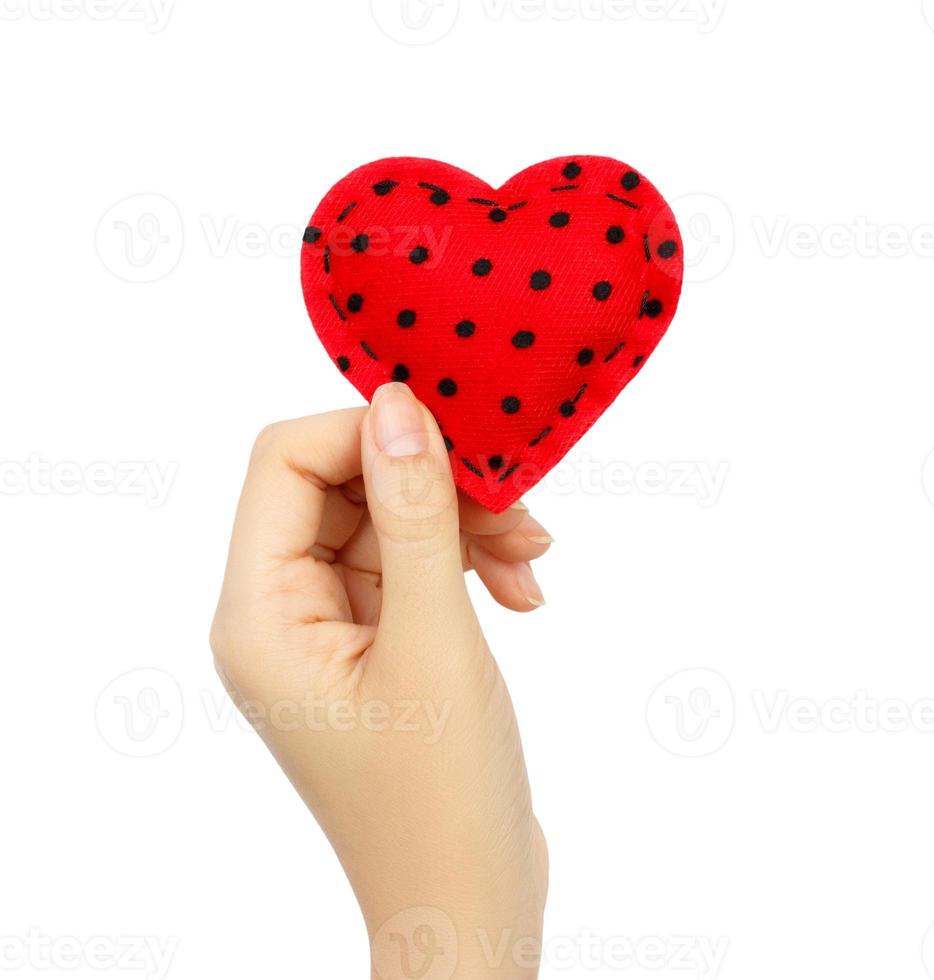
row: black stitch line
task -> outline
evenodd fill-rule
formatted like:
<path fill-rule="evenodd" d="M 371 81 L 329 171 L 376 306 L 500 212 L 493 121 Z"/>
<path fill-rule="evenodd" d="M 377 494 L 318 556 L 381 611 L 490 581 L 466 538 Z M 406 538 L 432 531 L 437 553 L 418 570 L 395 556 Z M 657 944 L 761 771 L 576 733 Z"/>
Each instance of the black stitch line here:
<path fill-rule="evenodd" d="M 623 204 L 633 209 L 640 209 L 641 206 L 629 200 L 608 192 L 607 197 L 613 200 Z"/>
<path fill-rule="evenodd" d="M 444 190 L 442 188 L 433 184 L 425 182 L 419 182 L 418 186 L 422 188 L 431 190 L 436 192 Z"/>
<path fill-rule="evenodd" d="M 618 355 L 620 351 L 624 348 L 626 342 L 621 342 L 604 358 L 604 364 L 609 362 Z"/>
<path fill-rule="evenodd" d="M 375 361 L 379 361 L 378 357 L 365 341 L 361 341 L 361 347 L 367 355 Z"/>
<path fill-rule="evenodd" d="M 650 291 L 646 290 L 643 295 L 641 306 L 640 310 L 639 319 L 641 319 L 646 315 L 648 299 L 649 301 Z"/>
<path fill-rule="evenodd" d="M 357 202 L 351 202 L 341 213 L 337 219 L 337 223 L 342 223 L 349 215 L 354 209 L 357 205 Z"/>
<path fill-rule="evenodd" d="M 643 236 L 643 241 L 645 257 L 647 262 L 651 262 L 651 251 L 648 234 Z"/>
<path fill-rule="evenodd" d="M 479 198 L 469 198 L 467 202 L 478 204 L 487 207 L 497 207 L 498 203 L 495 201 Z"/>
<path fill-rule="evenodd" d="M 323 260 L 324 266 L 324 270 L 325 274 L 330 274 L 330 263 L 331 251 L 330 246 L 326 246 L 324 252 Z"/>
<path fill-rule="evenodd" d="M 330 295 L 329 298 L 331 303 L 333 307 L 337 313 L 341 321 L 346 321 L 347 318 L 344 312 L 333 295 Z"/>
<path fill-rule="evenodd" d="M 553 427 L 548 426 L 534 439 L 529 443 L 529 447 L 532 448 L 536 446 L 553 431 Z"/>
<path fill-rule="evenodd" d="M 529 203 L 525 201 L 511 205 L 506 209 L 509 211 L 514 211 L 524 207 Z"/>
<path fill-rule="evenodd" d="M 577 403 L 587 390 L 588 386 L 587 384 L 584 384 L 579 391 L 573 400 L 574 403 Z"/>
<path fill-rule="evenodd" d="M 556 187 L 551 188 L 551 192 L 559 192 L 564 191 L 575 190 L 579 188 L 579 185 L 572 184 Z"/>
<path fill-rule="evenodd" d="M 466 458 L 462 458 L 461 461 L 464 466 L 480 478 L 484 478 L 484 474 L 482 470 L 477 467 L 473 464 Z"/>
<path fill-rule="evenodd" d="M 516 463 L 511 466 L 498 480 L 499 483 L 503 483 L 520 467 L 521 463 Z"/>

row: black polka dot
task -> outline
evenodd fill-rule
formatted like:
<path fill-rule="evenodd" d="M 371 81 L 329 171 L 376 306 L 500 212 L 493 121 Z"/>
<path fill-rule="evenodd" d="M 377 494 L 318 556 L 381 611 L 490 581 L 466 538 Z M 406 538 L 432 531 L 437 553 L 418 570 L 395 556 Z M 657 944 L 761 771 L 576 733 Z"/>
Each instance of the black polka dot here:
<path fill-rule="evenodd" d="M 507 414 L 515 414 L 521 409 L 521 402 L 516 396 L 508 396 L 501 401 L 502 410 Z"/>
<path fill-rule="evenodd" d="M 455 328 L 457 335 L 462 338 L 469 338 L 475 333 L 476 325 L 471 321 L 465 320 L 458 323 Z"/>
<path fill-rule="evenodd" d="M 443 437 L 446 448 L 449 452 L 453 451 L 455 447 L 453 440 L 451 440 L 449 436 L 446 435 Z"/>
<path fill-rule="evenodd" d="M 664 259 L 670 259 L 677 253 L 677 245 L 675 241 L 671 240 L 666 240 L 659 246 L 658 251 L 659 256 Z"/>
<path fill-rule="evenodd" d="M 615 225 L 608 228 L 606 236 L 607 241 L 611 244 L 619 244 L 624 240 L 625 236 L 624 228 Z"/>
<path fill-rule="evenodd" d="M 344 373 L 349 369 L 351 361 L 345 356 L 339 356 L 337 359 L 337 364 L 342 373 Z"/>
<path fill-rule="evenodd" d="M 363 253 L 369 248 L 369 237 L 365 234 L 360 234 L 353 239 L 350 244 L 353 251 L 357 253 Z"/>
<path fill-rule="evenodd" d="M 519 349 L 523 349 L 531 347 L 535 340 L 535 334 L 531 331 L 524 330 L 518 332 L 512 337 L 512 345 Z"/>
<path fill-rule="evenodd" d="M 610 283 L 605 281 L 600 281 L 593 288 L 593 297 L 599 301 L 606 301 L 610 296 L 612 292 L 612 287 Z"/>
<path fill-rule="evenodd" d="M 493 263 L 488 259 L 483 258 L 476 261 L 472 268 L 473 274 L 479 277 L 487 276 L 492 271 Z"/>
<path fill-rule="evenodd" d="M 663 312 L 663 303 L 656 299 L 648 302 L 645 307 L 646 314 L 651 318 L 656 318 Z"/>
<path fill-rule="evenodd" d="M 639 355 L 634 359 L 633 363 L 633 367 L 638 368 L 643 363 L 645 359 L 645 355 Z"/>
<path fill-rule="evenodd" d="M 397 182 L 390 180 L 384 180 L 375 184 L 372 189 L 377 196 L 384 196 L 390 193 L 398 184 Z"/>
<path fill-rule="evenodd" d="M 414 264 L 421 264 L 428 260 L 429 256 L 429 253 L 427 248 L 423 246 L 417 246 L 411 253 L 409 257 L 411 262 Z"/>
<path fill-rule="evenodd" d="M 582 348 L 577 355 L 577 361 L 580 366 L 588 366 L 593 360 L 595 355 L 593 350 L 589 348 Z"/>
<path fill-rule="evenodd" d="M 306 230 L 303 236 L 303 241 L 308 244 L 315 244 L 320 238 L 322 234 L 322 230 L 314 226 L 309 226 Z"/>
<path fill-rule="evenodd" d="M 569 180 L 575 180 L 581 175 L 581 168 L 578 162 L 570 162 L 563 169 L 562 173 L 565 178 Z"/>
<path fill-rule="evenodd" d="M 628 191 L 632 191 L 640 185 L 641 179 L 637 173 L 633 171 L 629 171 L 622 177 L 622 186 Z"/>
<path fill-rule="evenodd" d="M 450 194 L 444 190 L 439 188 L 433 192 L 429 199 L 432 204 L 436 206 L 443 206 L 450 202 Z"/>
<path fill-rule="evenodd" d="M 406 309 L 408 310 L 403 310 L 398 314 L 397 321 L 398 325 L 403 328 L 408 328 L 413 326 L 416 321 L 416 315 L 415 311 Z"/>
<path fill-rule="evenodd" d="M 552 227 L 557 228 L 562 228 L 567 226 L 570 221 L 570 215 L 566 212 L 556 212 L 550 217 L 549 222 Z"/>
<path fill-rule="evenodd" d="M 501 469 L 504 464 L 503 456 L 495 455 L 488 458 L 487 462 L 490 469 L 494 471 Z"/>
<path fill-rule="evenodd" d="M 351 313 L 358 313 L 362 310 L 364 299 L 360 294 L 355 293 L 350 295 L 347 301 L 347 310 Z"/>
<path fill-rule="evenodd" d="M 539 270 L 532 274 L 530 281 L 530 285 L 533 290 L 540 291 L 547 289 L 551 284 L 551 276 L 547 271 Z"/>
<path fill-rule="evenodd" d="M 410 377 L 410 371 L 406 365 L 400 363 L 395 365 L 392 375 L 392 380 L 396 382 L 406 382 Z"/>
<path fill-rule="evenodd" d="M 563 418 L 571 418 L 576 412 L 576 407 L 574 403 L 570 401 L 566 401 L 560 406 L 559 411 Z"/>
<path fill-rule="evenodd" d="M 458 388 L 456 382 L 449 378 L 443 378 L 438 384 L 437 389 L 442 396 L 447 397 L 453 397 L 457 392 Z"/>
<path fill-rule="evenodd" d="M 490 220 L 496 223 L 501 223 L 507 220 L 508 215 L 506 211 L 500 208 L 495 208 L 489 212 L 489 216 Z"/>

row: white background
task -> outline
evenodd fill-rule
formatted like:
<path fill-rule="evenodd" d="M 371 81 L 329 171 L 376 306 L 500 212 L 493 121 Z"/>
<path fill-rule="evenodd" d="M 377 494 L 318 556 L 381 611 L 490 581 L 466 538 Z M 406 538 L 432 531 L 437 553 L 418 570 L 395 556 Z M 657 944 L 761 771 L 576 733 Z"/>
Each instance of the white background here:
<path fill-rule="evenodd" d="M 525 619 L 502 611 L 477 590 L 482 620 L 514 695 L 553 867 L 544 976 L 788 980 L 934 977 L 933 811 L 934 730 L 931 608 L 934 525 L 934 333 L 932 329 L 934 4 L 856 0 L 717 0 L 461 0 L 403 9 L 403 0 L 298 3 L 233 0 L 0 0 L 0 257 L 2 522 L 0 972 L 46 976 L 49 944 L 71 977 L 367 977 L 366 935 L 336 860 L 284 777 L 223 700 L 206 643 L 235 503 L 252 437 L 268 421 L 358 403 L 313 336 L 298 287 L 299 234 L 320 196 L 349 169 L 385 154 L 442 158 L 496 183 L 537 160 L 574 152 L 615 155 L 646 173 L 672 202 L 684 230 L 689 268 L 682 309 L 648 369 L 528 502 L 558 541 L 540 568 L 549 606 Z M 129 936 L 169 951 L 168 974 L 151 955 L 102 971 Z M 697 965 L 701 949 L 727 949 L 714 971 Z"/>

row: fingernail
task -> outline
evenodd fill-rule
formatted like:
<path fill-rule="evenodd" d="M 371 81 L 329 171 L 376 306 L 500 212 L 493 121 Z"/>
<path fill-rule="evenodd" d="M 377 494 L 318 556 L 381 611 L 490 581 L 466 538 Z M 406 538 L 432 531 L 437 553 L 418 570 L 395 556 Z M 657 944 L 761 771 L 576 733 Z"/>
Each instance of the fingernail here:
<path fill-rule="evenodd" d="M 516 566 L 516 572 L 519 585 L 524 596 L 530 604 L 536 607 L 540 607 L 545 605 L 545 600 L 542 591 L 535 578 L 529 563 L 521 563 Z"/>
<path fill-rule="evenodd" d="M 530 515 L 524 517 L 515 530 L 530 542 L 539 545 L 549 545 L 554 543 L 554 539 L 541 524 Z"/>
<path fill-rule="evenodd" d="M 520 500 L 510 506 L 510 510 L 522 511 L 526 512 L 530 509 Z"/>
<path fill-rule="evenodd" d="M 428 451 L 428 437 L 420 407 L 407 386 L 397 382 L 383 385 L 375 392 L 372 403 L 374 438 L 379 449 L 391 457 L 409 457 Z"/>

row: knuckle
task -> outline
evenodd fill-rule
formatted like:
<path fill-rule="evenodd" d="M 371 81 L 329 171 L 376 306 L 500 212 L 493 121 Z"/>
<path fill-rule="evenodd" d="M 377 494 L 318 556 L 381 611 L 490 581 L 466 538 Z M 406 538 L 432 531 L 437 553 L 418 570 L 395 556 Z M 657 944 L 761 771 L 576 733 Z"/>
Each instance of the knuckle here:
<path fill-rule="evenodd" d="M 210 648 L 214 658 L 215 667 L 219 668 L 229 657 L 232 651 L 232 631 L 226 617 L 219 613 L 215 617 L 210 628 L 209 639 Z"/>
<path fill-rule="evenodd" d="M 278 452 L 283 443 L 285 422 L 275 422 L 267 425 L 259 432 L 254 441 L 251 456 L 252 460 L 264 459 Z"/>
<path fill-rule="evenodd" d="M 223 627 L 216 616 L 210 628 L 209 639 L 209 644 L 213 655 L 217 659 L 221 654 L 225 647 L 225 641 Z"/>
<path fill-rule="evenodd" d="M 245 630 L 240 629 L 225 616 L 218 615 L 215 619 L 210 632 L 210 642 L 215 672 L 228 691 L 239 690 L 250 686 L 252 658 L 249 651 L 249 643 L 243 639 Z"/>

